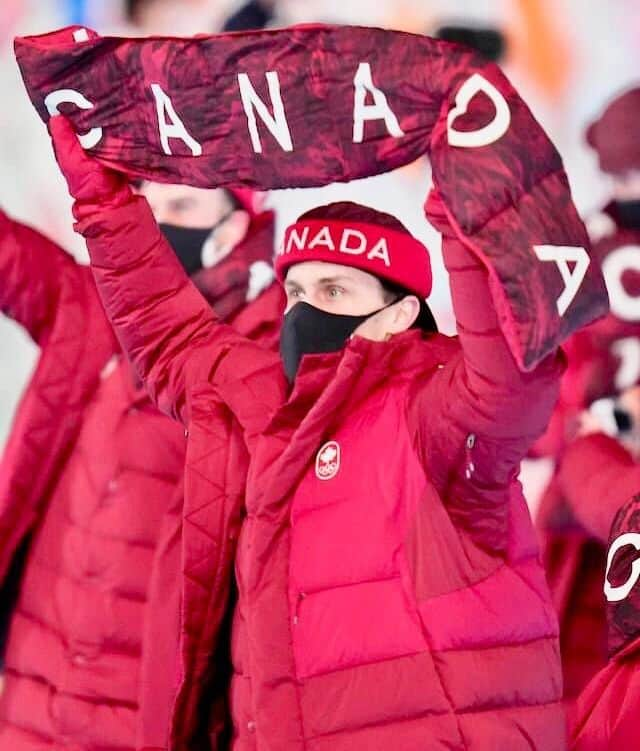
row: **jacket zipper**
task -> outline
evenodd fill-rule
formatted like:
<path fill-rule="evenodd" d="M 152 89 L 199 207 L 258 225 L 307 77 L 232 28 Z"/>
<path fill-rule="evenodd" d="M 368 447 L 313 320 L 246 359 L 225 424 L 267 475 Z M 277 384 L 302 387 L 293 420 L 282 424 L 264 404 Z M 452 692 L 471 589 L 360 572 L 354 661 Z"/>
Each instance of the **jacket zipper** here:
<path fill-rule="evenodd" d="M 472 456 L 472 451 L 476 442 L 476 435 L 472 433 L 467 436 L 465 443 L 465 476 L 467 480 L 470 480 L 475 470 L 475 467 Z"/>
<path fill-rule="evenodd" d="M 293 620 L 293 625 L 297 625 L 299 621 L 299 613 L 300 607 L 302 602 L 307 596 L 305 592 L 299 592 L 297 596 L 295 610 Z"/>

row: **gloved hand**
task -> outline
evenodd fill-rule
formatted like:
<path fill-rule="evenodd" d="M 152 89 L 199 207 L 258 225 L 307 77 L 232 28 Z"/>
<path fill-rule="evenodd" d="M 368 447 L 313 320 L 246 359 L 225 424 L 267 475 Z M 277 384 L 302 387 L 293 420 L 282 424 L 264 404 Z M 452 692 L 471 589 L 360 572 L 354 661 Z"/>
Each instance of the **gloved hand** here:
<path fill-rule="evenodd" d="M 119 207 L 131 199 L 132 193 L 126 176 L 104 166 L 87 154 L 79 142 L 72 125 L 64 116 L 58 115 L 50 118 L 48 126 L 56 159 L 61 171 L 67 182 L 70 194 L 74 198 L 73 215 L 78 222 L 101 211 Z"/>

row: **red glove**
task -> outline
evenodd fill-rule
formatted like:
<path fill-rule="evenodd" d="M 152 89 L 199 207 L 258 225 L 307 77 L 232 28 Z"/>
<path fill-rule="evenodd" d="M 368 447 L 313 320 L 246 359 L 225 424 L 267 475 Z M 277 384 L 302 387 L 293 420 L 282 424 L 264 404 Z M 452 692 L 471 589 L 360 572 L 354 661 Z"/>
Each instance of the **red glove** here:
<path fill-rule="evenodd" d="M 62 173 L 66 180 L 70 194 L 74 199 L 73 214 L 76 220 L 80 221 L 98 212 L 118 207 L 126 203 L 133 196 L 125 175 L 105 167 L 86 153 L 80 143 L 71 123 L 63 116 L 58 115 L 50 118 L 48 126 L 56 159 Z"/>

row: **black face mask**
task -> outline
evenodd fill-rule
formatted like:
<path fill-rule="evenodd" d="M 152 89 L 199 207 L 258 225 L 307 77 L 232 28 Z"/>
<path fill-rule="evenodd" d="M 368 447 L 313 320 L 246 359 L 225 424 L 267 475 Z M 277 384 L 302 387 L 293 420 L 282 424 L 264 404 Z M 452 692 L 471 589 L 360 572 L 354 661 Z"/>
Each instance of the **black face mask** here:
<path fill-rule="evenodd" d="M 187 274 L 191 276 L 202 268 L 202 250 L 205 243 L 211 233 L 211 229 L 199 229 L 182 227 L 166 224 L 160 224 L 159 227 L 162 233 L 169 243 L 180 261 Z"/>
<path fill-rule="evenodd" d="M 355 330 L 365 321 L 396 302 L 393 302 L 369 314 L 356 316 L 329 313 L 304 302 L 296 303 L 285 316 L 280 337 L 280 351 L 286 375 L 290 382 L 294 381 L 303 355 L 310 354 L 335 352 L 341 350 Z"/>
<path fill-rule="evenodd" d="M 629 229 L 640 229 L 640 200 L 631 200 L 627 201 L 615 201 L 614 204 L 619 224 L 623 227 Z"/>
<path fill-rule="evenodd" d="M 233 210 L 221 217 L 211 228 L 196 228 L 184 227 L 168 224 L 159 224 L 160 230 L 169 243 L 176 254 L 186 272 L 190 276 L 203 268 L 203 248 L 209 238 L 229 217 Z"/>

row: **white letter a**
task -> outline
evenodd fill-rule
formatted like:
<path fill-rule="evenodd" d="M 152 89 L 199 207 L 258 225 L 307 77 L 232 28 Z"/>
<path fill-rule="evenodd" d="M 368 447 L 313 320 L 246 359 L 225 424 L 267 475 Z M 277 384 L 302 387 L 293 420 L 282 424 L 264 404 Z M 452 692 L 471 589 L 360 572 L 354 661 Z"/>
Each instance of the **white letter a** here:
<path fill-rule="evenodd" d="M 388 105 L 385 94 L 373 85 L 370 64 L 366 62 L 361 62 L 356 73 L 354 80 L 355 93 L 354 102 L 354 118 L 353 143 L 362 143 L 364 135 L 364 121 L 383 119 L 389 134 L 397 138 L 404 135 L 396 116 Z M 370 105 L 365 104 L 367 91 L 373 96 L 374 104 Z"/>
<path fill-rule="evenodd" d="M 157 115 L 161 144 L 165 154 L 173 155 L 169 145 L 169 138 L 178 138 L 184 142 L 189 148 L 194 156 L 201 156 L 202 152 L 202 146 L 187 131 L 181 119 L 177 114 L 169 97 L 157 83 L 152 83 L 151 88 L 156 101 Z M 166 119 L 167 114 L 170 120 L 169 124 Z"/>

